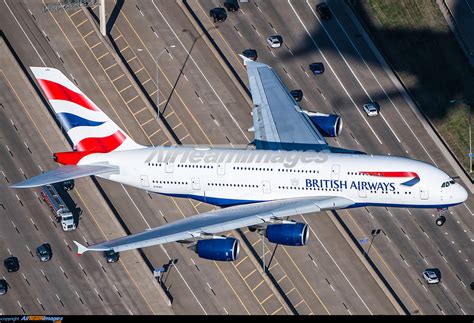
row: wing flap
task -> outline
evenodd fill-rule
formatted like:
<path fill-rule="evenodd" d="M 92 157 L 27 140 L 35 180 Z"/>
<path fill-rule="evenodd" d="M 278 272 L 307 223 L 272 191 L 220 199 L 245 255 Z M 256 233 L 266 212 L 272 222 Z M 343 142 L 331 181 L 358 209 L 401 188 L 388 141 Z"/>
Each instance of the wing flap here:
<path fill-rule="evenodd" d="M 347 207 L 354 203 L 351 200 L 340 197 L 309 197 L 263 202 L 236 206 L 200 214 L 155 228 L 144 231 L 136 234 L 89 246 L 85 249 L 81 249 L 80 252 L 113 250 L 117 252 L 146 247 L 166 243 L 195 238 L 201 233 L 209 234 L 213 234 L 262 223 L 271 219 L 287 217 L 293 215 Z"/>
<path fill-rule="evenodd" d="M 37 187 L 45 185 L 64 181 L 93 175 L 105 174 L 110 173 L 110 174 L 119 172 L 119 168 L 117 166 L 105 165 L 67 165 L 58 168 L 54 170 L 51 170 L 26 180 L 9 186 L 12 188 L 26 188 Z"/>

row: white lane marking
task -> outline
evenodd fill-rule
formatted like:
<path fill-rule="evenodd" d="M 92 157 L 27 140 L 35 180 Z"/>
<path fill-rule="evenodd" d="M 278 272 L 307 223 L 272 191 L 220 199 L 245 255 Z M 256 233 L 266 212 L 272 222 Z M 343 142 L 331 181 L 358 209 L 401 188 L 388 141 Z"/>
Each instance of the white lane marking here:
<path fill-rule="evenodd" d="M 302 215 L 302 218 L 306 224 L 307 224 L 310 229 L 310 230 L 314 235 L 322 246 L 325 251 L 334 263 L 345 279 L 349 284 L 358 297 L 364 305 L 371 315 L 373 315 L 372 311 L 369 308 L 365 302 L 361 297 L 350 281 L 345 274 L 341 269 L 335 260 L 329 252 L 318 236 L 308 223 L 304 217 Z"/>
<path fill-rule="evenodd" d="M 201 308 L 203 312 L 207 315 L 209 315 L 208 314 L 191 288 L 183 276 L 178 268 L 177 263 L 172 266 L 175 267 L 179 275 Z M 143 219 L 149 229 L 151 229 L 151 227 L 148 223 L 140 210 L 137 206 L 134 201 L 131 197 L 128 192 L 123 185 L 122 183 L 121 185 L 122 187 L 140 215 L 142 219 Z M 169 255 L 164 246 L 160 244 L 160 248 L 161 248 L 168 258 L 170 260 L 172 259 Z"/>
<path fill-rule="evenodd" d="M 155 3 L 155 2 L 156 1 L 152 0 L 153 5 L 159 13 L 169 28 L 190 58 L 196 67 L 204 78 L 211 89 L 222 105 L 225 109 L 232 120 L 241 132 L 246 140 L 250 141 L 245 132 L 240 126 L 237 121 L 230 112 L 229 110 L 207 78 L 202 71 L 186 47 L 179 38 L 175 32 L 175 31 L 171 26 Z"/>
<path fill-rule="evenodd" d="M 310 38 L 318 51 L 321 55 L 324 60 L 333 73 L 339 83 L 353 104 L 356 108 L 356 109 L 363 119 L 367 125 L 379 142 L 380 144 L 384 144 L 382 142 L 371 126 L 366 119 L 355 102 L 352 97 L 342 83 L 338 76 L 335 72 L 331 65 L 326 58 L 315 41 L 311 34 L 306 27 L 297 13 L 290 1 L 291 0 L 287 0 L 294 13 Z"/>
<path fill-rule="evenodd" d="M 308 2 L 308 0 L 306 0 L 306 2 L 310 8 L 314 16 L 315 16 L 319 23 L 322 27 L 334 46 L 342 59 L 351 72 L 354 77 L 357 81 L 367 96 L 370 100 L 371 101 L 373 101 L 372 97 L 369 94 L 359 79 L 354 72 L 350 65 L 345 58 L 332 38 L 329 33 L 321 22 L 319 18 L 316 14 L 314 10 Z M 399 143 L 401 143 L 401 141 L 396 134 L 388 122 L 385 118 L 382 113 L 379 113 L 379 114 L 387 125 Z"/>
<path fill-rule="evenodd" d="M 353 42 L 342 25 L 337 18 L 337 16 L 332 12 L 338 24 L 341 28 L 353 47 L 357 52 L 367 68 L 370 72 L 372 75 L 374 79 L 380 87 L 385 95 L 388 99 L 408 128 L 413 135 L 421 146 L 425 152 L 434 164 L 436 165 L 436 164 L 434 160 L 429 153 L 425 147 L 415 134 L 414 132 L 398 109 L 392 100 L 378 80 L 378 79 L 373 72 Z"/>
<path fill-rule="evenodd" d="M 34 45 L 33 44 L 28 36 L 24 30 L 22 26 L 17 19 L 8 5 L 6 0 L 4 0 L 4 3 L 8 9 L 22 31 L 24 35 L 25 35 L 28 40 L 28 41 L 35 51 L 42 62 L 45 67 L 46 65 L 44 61 Z"/>

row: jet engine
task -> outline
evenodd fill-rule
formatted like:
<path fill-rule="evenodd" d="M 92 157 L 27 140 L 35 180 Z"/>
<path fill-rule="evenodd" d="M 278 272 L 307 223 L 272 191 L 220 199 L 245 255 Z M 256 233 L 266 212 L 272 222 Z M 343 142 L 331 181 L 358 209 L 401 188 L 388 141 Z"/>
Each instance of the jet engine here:
<path fill-rule="evenodd" d="M 208 239 L 198 240 L 194 248 L 199 257 L 211 260 L 222 261 L 233 261 L 237 259 L 239 255 L 240 249 L 240 245 L 238 240 L 234 238 L 217 238 L 213 239 Z"/>
<path fill-rule="evenodd" d="M 288 223 L 276 224 L 268 225 L 265 232 L 265 235 L 269 241 L 278 244 L 286 245 L 291 246 L 301 246 L 306 244 L 309 234 L 309 229 L 307 224 L 295 222 L 296 223 Z"/>
<path fill-rule="evenodd" d="M 316 112 L 312 112 L 303 110 L 305 114 L 307 114 L 312 122 L 316 126 L 323 136 L 328 137 L 335 137 L 339 135 L 342 131 L 343 121 L 341 117 L 337 115 L 333 114 L 325 114 Z"/>

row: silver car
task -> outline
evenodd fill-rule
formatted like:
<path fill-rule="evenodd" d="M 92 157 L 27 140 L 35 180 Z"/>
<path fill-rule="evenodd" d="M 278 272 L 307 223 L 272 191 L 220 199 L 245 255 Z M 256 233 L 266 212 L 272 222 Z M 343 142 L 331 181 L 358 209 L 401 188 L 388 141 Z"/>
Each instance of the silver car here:
<path fill-rule="evenodd" d="M 277 48 L 281 47 L 282 43 L 282 37 L 278 35 L 273 35 L 275 36 L 269 36 L 267 39 L 267 44 L 272 48 Z"/>
<path fill-rule="evenodd" d="M 435 284 L 439 283 L 440 279 L 439 279 L 438 275 L 435 270 L 431 269 L 427 269 L 425 270 L 424 270 L 422 275 L 425 280 L 426 280 L 428 284 Z"/>
<path fill-rule="evenodd" d="M 378 103 L 374 102 L 371 102 L 364 104 L 363 107 L 364 110 L 368 116 L 377 116 L 380 110 L 380 107 Z"/>

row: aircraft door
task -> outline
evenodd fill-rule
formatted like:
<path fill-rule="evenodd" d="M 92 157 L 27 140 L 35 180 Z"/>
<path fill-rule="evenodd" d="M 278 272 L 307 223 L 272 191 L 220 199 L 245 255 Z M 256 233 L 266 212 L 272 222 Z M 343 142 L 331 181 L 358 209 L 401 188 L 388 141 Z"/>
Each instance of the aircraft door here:
<path fill-rule="evenodd" d="M 195 190 L 200 190 L 200 182 L 199 178 L 194 177 L 193 179 L 192 177 L 192 188 Z"/>
<path fill-rule="evenodd" d="M 263 191 L 264 194 L 268 194 L 271 193 L 271 185 L 269 181 L 262 181 L 262 185 Z"/>
<path fill-rule="evenodd" d="M 149 185 L 148 176 L 146 175 L 140 175 L 141 186 L 142 185 L 144 187 L 149 187 Z"/>
<path fill-rule="evenodd" d="M 358 196 L 361 198 L 367 198 L 367 191 L 365 189 L 361 189 L 359 190 L 358 191 Z"/>
<path fill-rule="evenodd" d="M 217 171 L 218 175 L 224 175 L 225 173 L 225 163 L 218 163 L 217 166 Z"/>
<path fill-rule="evenodd" d="M 331 174 L 331 180 L 339 180 L 340 166 L 341 165 L 332 165 Z"/>
<path fill-rule="evenodd" d="M 424 185 L 422 186 L 420 186 L 420 198 L 423 200 L 427 200 L 429 197 L 429 195 L 427 187 Z"/>
<path fill-rule="evenodd" d="M 165 162 L 165 172 L 168 173 L 172 173 L 173 171 L 173 162 Z"/>

